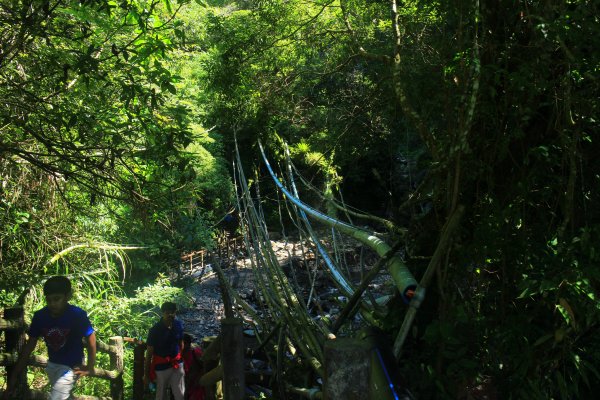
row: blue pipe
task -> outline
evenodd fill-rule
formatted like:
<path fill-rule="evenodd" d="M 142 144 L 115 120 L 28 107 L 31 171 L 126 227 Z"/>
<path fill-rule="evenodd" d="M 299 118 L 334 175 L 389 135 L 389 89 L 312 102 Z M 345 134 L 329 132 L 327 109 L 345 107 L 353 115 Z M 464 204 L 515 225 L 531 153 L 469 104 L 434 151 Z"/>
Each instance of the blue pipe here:
<path fill-rule="evenodd" d="M 376 353 L 379 359 L 380 363 L 382 367 L 389 386 L 393 395 L 395 400 L 399 400 L 399 398 L 395 390 L 394 384 L 392 382 L 382 357 L 378 348 L 375 348 Z"/>

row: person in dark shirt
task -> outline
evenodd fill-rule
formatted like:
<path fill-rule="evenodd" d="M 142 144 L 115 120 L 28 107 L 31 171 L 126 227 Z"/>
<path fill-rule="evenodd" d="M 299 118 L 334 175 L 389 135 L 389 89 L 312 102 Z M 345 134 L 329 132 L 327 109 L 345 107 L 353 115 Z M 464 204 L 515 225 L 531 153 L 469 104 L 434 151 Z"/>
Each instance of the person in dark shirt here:
<path fill-rule="evenodd" d="M 96 336 L 86 312 L 79 307 L 69 304 L 72 295 L 71 284 L 68 278 L 61 276 L 54 276 L 47 280 L 43 288 L 47 306 L 34 313 L 28 333 L 29 338 L 22 350 L 8 382 L 8 388 L 2 399 L 17 398 L 13 390 L 17 377 L 26 365 L 29 357 L 35 348 L 39 338 L 43 338 L 47 346 L 49 359 L 46 370 L 51 387 L 49 400 L 65 400 L 71 398 L 71 393 L 78 378 L 90 374 L 94 369 L 96 354 Z M 84 346 L 81 339 L 84 339 L 87 350 L 87 365 L 83 365 L 84 353 Z"/>
<path fill-rule="evenodd" d="M 150 329 L 147 341 L 146 366 L 144 379 L 147 386 L 149 382 L 156 382 L 156 400 L 168 400 L 167 393 L 169 386 L 175 400 L 184 400 L 185 388 L 185 375 L 182 356 L 181 352 L 183 348 L 183 324 L 176 316 L 177 307 L 175 303 L 170 302 L 166 302 L 161 306 L 162 318 Z"/>

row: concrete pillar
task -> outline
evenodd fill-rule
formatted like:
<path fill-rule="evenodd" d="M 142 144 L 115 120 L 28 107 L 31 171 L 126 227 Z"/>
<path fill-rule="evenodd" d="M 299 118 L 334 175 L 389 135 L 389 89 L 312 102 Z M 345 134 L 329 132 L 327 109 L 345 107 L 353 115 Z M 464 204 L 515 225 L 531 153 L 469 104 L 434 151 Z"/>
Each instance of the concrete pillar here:
<path fill-rule="evenodd" d="M 221 330 L 221 360 L 223 367 L 224 374 L 223 379 L 223 386 L 224 400 L 243 400 L 245 397 L 245 388 L 244 357 L 245 349 L 244 345 L 242 320 L 235 318 L 226 318 L 222 321 Z"/>
<path fill-rule="evenodd" d="M 348 338 L 339 338 L 327 341 L 324 347 L 325 369 L 324 392 L 324 399 L 329 400 L 363 400 L 369 398 L 369 388 L 371 361 L 371 345 L 360 339 Z"/>

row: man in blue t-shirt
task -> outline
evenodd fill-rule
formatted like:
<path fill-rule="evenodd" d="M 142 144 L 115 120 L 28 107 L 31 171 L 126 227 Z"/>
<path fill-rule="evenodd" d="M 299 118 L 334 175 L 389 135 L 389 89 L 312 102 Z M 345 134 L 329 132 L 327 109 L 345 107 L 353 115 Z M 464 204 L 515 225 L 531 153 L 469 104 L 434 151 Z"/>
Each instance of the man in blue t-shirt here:
<path fill-rule="evenodd" d="M 15 398 L 14 388 L 17 377 L 26 365 L 29 357 L 35 348 L 39 338 L 43 338 L 47 346 L 49 358 L 46 370 L 51 386 L 50 400 L 66 400 L 70 398 L 73 388 L 78 377 L 87 375 L 94 370 L 96 355 L 96 336 L 86 312 L 80 308 L 69 304 L 72 295 L 71 284 L 68 278 L 61 276 L 54 276 L 47 280 L 43 289 L 46 300 L 47 306 L 34 313 L 28 333 L 29 339 L 24 346 L 20 354 L 14 369 L 8 381 L 8 389 L 4 394 L 3 399 Z M 87 351 L 87 365 L 83 365 L 84 357 L 84 347 L 81 339 L 85 339 Z"/>
<path fill-rule="evenodd" d="M 185 386 L 185 376 L 181 352 L 183 348 L 183 325 L 181 321 L 175 317 L 177 309 L 176 303 L 166 302 L 161 306 L 162 318 L 150 329 L 147 341 L 146 365 L 144 378 L 146 386 L 149 382 L 156 382 L 156 400 L 167 400 L 167 388 L 170 387 L 175 400 L 184 400 Z"/>

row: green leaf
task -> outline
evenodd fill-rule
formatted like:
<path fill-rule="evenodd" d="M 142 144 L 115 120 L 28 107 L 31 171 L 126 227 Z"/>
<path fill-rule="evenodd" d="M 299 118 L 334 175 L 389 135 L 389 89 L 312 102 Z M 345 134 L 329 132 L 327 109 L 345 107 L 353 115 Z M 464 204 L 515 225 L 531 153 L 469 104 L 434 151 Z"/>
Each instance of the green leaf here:
<path fill-rule="evenodd" d="M 126 18 L 126 22 L 129 24 L 140 24 L 140 16 L 135 9 L 131 9 L 127 15 Z"/>
<path fill-rule="evenodd" d="M 170 0 L 163 0 L 163 3 L 169 13 L 172 13 L 172 9 L 171 2 Z"/>
<path fill-rule="evenodd" d="M 161 85 L 161 89 L 166 90 L 173 94 L 176 94 L 177 91 L 174 85 L 169 82 L 163 82 Z"/>

